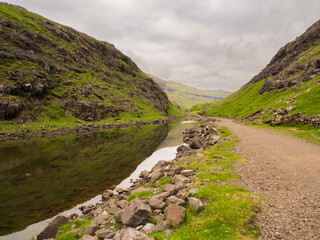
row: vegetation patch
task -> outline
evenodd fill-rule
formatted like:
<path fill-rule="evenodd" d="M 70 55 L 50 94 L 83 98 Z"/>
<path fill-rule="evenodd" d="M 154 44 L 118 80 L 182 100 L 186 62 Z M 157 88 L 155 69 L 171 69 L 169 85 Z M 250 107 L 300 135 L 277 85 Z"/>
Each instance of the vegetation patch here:
<path fill-rule="evenodd" d="M 59 240 L 77 240 L 81 238 L 84 234 L 85 230 L 91 223 L 92 219 L 87 217 L 83 217 L 85 218 L 81 218 L 77 219 L 59 227 L 59 232 L 56 238 L 54 239 Z"/>

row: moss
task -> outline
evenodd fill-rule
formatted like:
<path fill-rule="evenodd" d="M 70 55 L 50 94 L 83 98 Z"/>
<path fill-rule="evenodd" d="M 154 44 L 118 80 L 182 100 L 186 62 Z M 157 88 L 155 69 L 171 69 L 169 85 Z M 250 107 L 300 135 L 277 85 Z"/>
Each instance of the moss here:
<path fill-rule="evenodd" d="M 84 234 L 86 228 L 91 224 L 92 220 L 92 219 L 88 217 L 84 217 L 84 218 L 77 219 L 72 221 L 72 222 L 66 224 L 59 227 L 59 232 L 56 238 L 54 239 L 59 240 L 77 240 L 81 238 Z M 71 232 L 72 228 L 74 230 Z"/>
<path fill-rule="evenodd" d="M 127 200 L 129 201 L 129 202 L 138 197 L 138 198 L 143 199 L 149 198 L 152 194 L 152 191 L 143 191 L 135 193 L 134 193 L 129 196 Z"/>

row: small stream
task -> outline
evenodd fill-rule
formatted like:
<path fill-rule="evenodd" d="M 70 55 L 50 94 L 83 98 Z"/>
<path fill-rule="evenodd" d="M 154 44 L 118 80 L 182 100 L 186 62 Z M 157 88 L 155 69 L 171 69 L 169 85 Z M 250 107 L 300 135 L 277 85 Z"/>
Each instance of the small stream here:
<path fill-rule="evenodd" d="M 101 202 L 101 193 L 106 189 L 114 189 L 119 186 L 128 188 L 133 180 L 137 178 L 142 170 L 149 170 L 160 160 L 171 160 L 175 157 L 177 147 L 183 144 L 182 132 L 186 129 L 198 124 L 192 121 L 183 122 L 158 125 L 152 125 L 116 130 L 102 131 L 83 134 L 74 134 L 49 138 L 37 138 L 29 140 L 0 143 L 0 240 L 28 240 L 41 231 L 50 219 L 58 214 L 73 212 L 80 214 L 78 207 L 84 204 Z"/>

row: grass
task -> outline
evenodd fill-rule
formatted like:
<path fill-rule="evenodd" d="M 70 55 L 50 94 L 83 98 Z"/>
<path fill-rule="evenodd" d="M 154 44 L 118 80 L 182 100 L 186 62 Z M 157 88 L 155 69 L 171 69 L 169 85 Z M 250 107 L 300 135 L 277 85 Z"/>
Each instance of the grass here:
<path fill-rule="evenodd" d="M 59 232 L 60 232 L 55 239 L 58 240 L 77 240 L 81 238 L 84 234 L 85 230 L 91 223 L 92 219 L 87 217 L 83 217 L 85 218 L 77 219 L 60 227 L 59 228 Z M 75 229 L 74 233 L 73 231 L 71 232 L 72 229 Z M 71 226 L 75 226 L 74 228 Z"/>
<path fill-rule="evenodd" d="M 187 165 L 189 169 L 193 169 L 197 170 L 197 177 L 194 185 L 189 187 L 197 187 L 200 191 L 194 196 L 206 203 L 205 209 L 196 214 L 188 205 L 187 210 L 187 216 L 184 222 L 176 229 L 172 229 L 173 233 L 167 240 L 180 239 L 186 240 L 205 239 L 219 239 L 223 240 L 230 239 L 257 239 L 260 234 L 259 228 L 255 225 L 255 219 L 256 213 L 260 211 L 259 202 L 262 198 L 255 194 L 246 192 L 244 188 L 232 184 L 233 181 L 239 178 L 234 172 L 236 163 L 246 161 L 242 157 L 234 152 L 234 148 L 239 141 L 228 129 L 222 128 L 223 133 L 221 137 L 230 139 L 212 147 L 206 150 L 199 155 L 194 155 L 189 157 L 183 162 L 176 165 Z M 165 239 L 164 232 L 161 232 L 150 235 L 159 239 Z"/>
<path fill-rule="evenodd" d="M 138 198 L 142 199 L 146 199 L 150 197 L 153 194 L 152 191 L 140 191 L 142 192 L 137 192 L 130 195 L 127 200 L 129 201 L 129 202 L 138 197 Z"/>

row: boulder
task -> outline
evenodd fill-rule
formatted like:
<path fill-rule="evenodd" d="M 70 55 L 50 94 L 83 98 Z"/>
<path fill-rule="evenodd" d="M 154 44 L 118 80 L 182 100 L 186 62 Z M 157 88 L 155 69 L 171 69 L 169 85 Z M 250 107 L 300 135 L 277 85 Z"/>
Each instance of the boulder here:
<path fill-rule="evenodd" d="M 183 207 L 177 205 L 171 204 L 173 205 L 169 205 L 166 210 L 166 218 L 169 224 L 173 226 L 173 227 L 177 227 L 181 222 L 183 222 L 186 216 L 186 209 Z"/>
<path fill-rule="evenodd" d="M 167 198 L 166 203 L 168 206 L 172 204 L 178 205 L 181 206 L 185 206 L 186 204 L 186 202 L 182 199 L 175 196 L 171 196 Z"/>
<path fill-rule="evenodd" d="M 123 193 L 127 191 L 127 189 L 120 187 L 115 190 L 120 194 Z"/>
<path fill-rule="evenodd" d="M 123 240 L 143 240 L 147 238 L 147 235 L 139 231 L 134 228 L 126 226 L 123 226 L 120 232 L 120 239 Z"/>
<path fill-rule="evenodd" d="M 144 227 L 143 225 L 142 231 L 147 232 L 149 232 L 155 225 L 151 223 L 147 223 Z"/>
<path fill-rule="evenodd" d="M 150 206 L 142 202 L 140 199 L 137 198 L 133 200 L 129 206 L 125 208 L 122 215 L 121 220 L 124 225 L 135 227 L 141 224 L 142 224 L 146 223 L 151 215 L 151 210 Z"/>
<path fill-rule="evenodd" d="M 190 148 L 193 149 L 200 149 L 202 145 L 199 139 L 195 139 L 197 140 L 192 141 L 191 145 L 190 143 Z"/>
<path fill-rule="evenodd" d="M 196 188 L 192 188 L 188 190 L 190 195 L 194 195 L 198 193 L 199 190 Z"/>
<path fill-rule="evenodd" d="M 91 225 L 87 227 L 85 231 L 85 234 L 89 235 L 94 236 L 97 230 L 99 230 L 99 227 L 96 225 Z"/>
<path fill-rule="evenodd" d="M 164 221 L 165 217 L 165 215 L 164 214 L 160 214 L 156 216 L 155 215 L 155 220 L 157 224 L 158 224 L 163 221 Z"/>
<path fill-rule="evenodd" d="M 78 240 L 97 240 L 97 238 L 93 236 L 85 234 L 86 235 L 84 235 Z"/>
<path fill-rule="evenodd" d="M 171 184 L 165 184 L 163 187 L 163 192 L 166 192 L 170 194 L 168 195 L 172 195 L 177 194 L 178 190 L 178 189 L 175 185 Z"/>
<path fill-rule="evenodd" d="M 186 177 L 193 176 L 195 174 L 193 170 L 183 170 L 183 172 L 182 170 L 180 174 Z"/>
<path fill-rule="evenodd" d="M 161 177 L 165 175 L 160 171 L 157 171 L 155 172 L 150 173 L 148 177 L 150 178 L 150 182 L 154 182 Z"/>
<path fill-rule="evenodd" d="M 55 238 L 56 235 L 58 231 L 58 228 L 62 225 L 67 223 L 69 219 L 67 217 L 63 216 L 58 216 L 54 218 L 42 232 L 38 235 L 37 236 L 37 240 L 42 240 L 46 239 Z"/>
<path fill-rule="evenodd" d="M 190 207 L 195 211 L 199 211 L 204 209 L 205 207 L 203 202 L 199 199 L 191 197 L 189 197 L 188 200 Z"/>
<path fill-rule="evenodd" d="M 152 169 L 151 171 L 154 172 L 162 170 L 162 168 L 166 167 L 168 164 L 168 162 L 164 160 L 159 160 L 156 164 Z"/>
<path fill-rule="evenodd" d="M 175 185 L 179 188 L 186 186 L 190 181 L 191 180 L 186 177 L 182 175 L 176 175 L 174 178 Z"/>
<path fill-rule="evenodd" d="M 103 202 L 105 200 L 107 200 L 113 196 L 114 194 L 112 190 L 107 190 L 103 192 L 102 194 L 102 198 Z"/>
<path fill-rule="evenodd" d="M 163 210 L 165 208 L 166 204 L 163 200 L 159 199 L 160 198 L 156 195 L 154 196 L 152 196 L 149 201 L 149 203 L 150 207 L 154 209 L 158 209 Z"/>
<path fill-rule="evenodd" d="M 150 231 L 150 233 L 154 233 L 156 232 L 163 231 L 170 228 L 170 226 L 169 222 L 165 220 L 165 221 L 160 222 L 160 223 L 153 227 Z"/>

